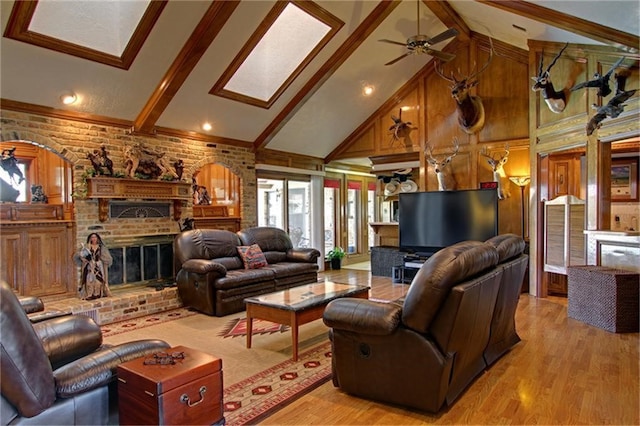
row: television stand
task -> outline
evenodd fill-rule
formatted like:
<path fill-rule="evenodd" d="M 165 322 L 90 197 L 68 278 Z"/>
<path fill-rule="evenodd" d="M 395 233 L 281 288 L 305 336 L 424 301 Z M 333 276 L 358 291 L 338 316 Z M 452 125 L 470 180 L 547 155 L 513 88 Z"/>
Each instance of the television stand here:
<path fill-rule="evenodd" d="M 405 264 L 392 267 L 392 283 L 410 284 L 422 265 L 420 264 L 405 263 Z"/>

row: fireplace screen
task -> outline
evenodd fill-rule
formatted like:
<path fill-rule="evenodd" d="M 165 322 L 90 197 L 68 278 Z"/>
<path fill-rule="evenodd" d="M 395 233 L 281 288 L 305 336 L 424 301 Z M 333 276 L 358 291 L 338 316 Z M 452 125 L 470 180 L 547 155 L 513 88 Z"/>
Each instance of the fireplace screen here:
<path fill-rule="evenodd" d="M 113 263 L 109 269 L 109 285 L 134 284 L 143 284 L 172 281 L 174 277 L 173 264 L 173 254 L 172 243 L 157 243 L 151 244 L 130 245 L 125 247 L 108 248 L 113 258 Z"/>

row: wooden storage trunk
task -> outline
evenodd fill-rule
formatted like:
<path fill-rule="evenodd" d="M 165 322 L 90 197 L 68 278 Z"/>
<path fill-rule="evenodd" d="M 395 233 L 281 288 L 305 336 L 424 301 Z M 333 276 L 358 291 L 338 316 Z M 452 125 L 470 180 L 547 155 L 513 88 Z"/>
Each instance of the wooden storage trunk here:
<path fill-rule="evenodd" d="M 182 346 L 167 349 L 166 354 L 184 353 L 184 359 L 175 359 L 175 364 L 159 364 L 145 365 L 145 360 L 153 359 L 153 356 L 142 357 L 122 364 L 118 367 L 118 389 L 119 423 L 123 425 L 133 424 L 140 425 L 195 425 L 224 424 L 223 411 L 223 395 L 222 360 L 211 355 Z"/>

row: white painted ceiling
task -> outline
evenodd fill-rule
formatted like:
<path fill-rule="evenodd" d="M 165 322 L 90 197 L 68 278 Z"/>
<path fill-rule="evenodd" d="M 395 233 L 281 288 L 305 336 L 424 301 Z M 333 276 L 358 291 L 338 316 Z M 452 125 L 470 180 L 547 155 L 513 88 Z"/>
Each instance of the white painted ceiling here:
<path fill-rule="evenodd" d="M 403 42 L 416 33 L 416 1 L 404 0 L 319 87 L 306 96 L 298 95 L 309 81 L 378 5 L 377 1 L 318 0 L 317 4 L 344 22 L 344 26 L 268 110 L 209 94 L 210 90 L 275 3 L 271 0 L 245 1 L 241 2 L 154 124 L 161 127 L 254 143 L 271 127 L 277 129 L 268 133 L 266 148 L 324 158 L 414 75 L 432 59 L 427 55 L 412 55 L 391 66 L 383 64 L 405 53 L 403 47 L 378 42 L 382 38 Z M 174 61 L 211 3 L 207 1 L 170 0 L 163 11 L 130 68 L 125 70 L 3 37 L 0 46 L 0 98 L 7 100 L 134 122 Z M 485 1 L 450 0 L 446 3 L 456 12 L 469 29 L 526 50 L 528 40 L 533 40 L 601 45 L 616 45 L 598 36 L 579 35 L 560 27 L 571 25 L 572 18 L 556 26 L 498 8 Z M 569 1 L 547 0 L 532 3 L 635 36 L 640 34 L 640 2 L 636 0 L 610 1 Z M 420 31 L 431 38 L 448 28 L 425 4 L 420 2 Z M 0 10 L 3 35 L 13 6 L 13 1 L 0 1 Z M 73 90 L 79 97 L 79 102 L 70 106 L 62 105 L 59 100 L 61 93 Z M 77 34 L 72 23 L 63 30 L 71 37 L 87 37 L 87 28 L 79 25 Z M 292 113 L 280 122 L 279 114 L 295 99 L 299 100 Z M 373 96 L 364 97 L 361 92 L 364 84 L 374 85 Z M 212 130 L 206 133 L 201 126 L 206 120 L 213 124 Z M 445 49 L 448 40 L 434 46 L 439 50 Z M 56 21 L 38 24 L 56 27 Z M 74 13 L 74 19 L 82 20 L 82 13 Z M 80 8 L 84 2 L 74 2 Z M 527 31 L 514 28 L 513 24 Z"/>

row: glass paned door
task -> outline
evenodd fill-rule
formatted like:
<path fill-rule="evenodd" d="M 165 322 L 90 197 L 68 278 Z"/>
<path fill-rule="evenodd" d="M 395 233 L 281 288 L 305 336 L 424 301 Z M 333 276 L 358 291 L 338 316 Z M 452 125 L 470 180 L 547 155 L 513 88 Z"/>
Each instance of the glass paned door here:
<path fill-rule="evenodd" d="M 286 229 L 284 226 L 285 221 L 284 212 L 284 181 L 271 179 L 258 179 L 258 226 L 265 226 L 276 227 L 282 229 Z"/>
<path fill-rule="evenodd" d="M 311 226 L 310 203 L 310 182 L 287 180 L 288 192 L 288 231 L 294 248 L 306 248 L 310 247 Z"/>

